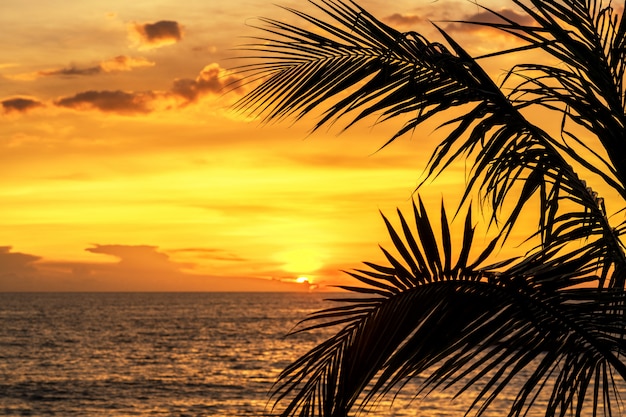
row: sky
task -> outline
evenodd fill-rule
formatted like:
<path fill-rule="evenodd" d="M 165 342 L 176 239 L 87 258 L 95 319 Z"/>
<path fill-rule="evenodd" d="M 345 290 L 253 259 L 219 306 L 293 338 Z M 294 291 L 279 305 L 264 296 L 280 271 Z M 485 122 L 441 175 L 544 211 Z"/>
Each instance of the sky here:
<path fill-rule="evenodd" d="M 340 126 L 310 134 L 315 118 L 267 124 L 234 111 L 232 105 L 251 85 L 226 93 L 224 87 L 241 77 L 231 69 L 244 62 L 239 47 L 260 32 L 253 27 L 262 15 L 298 24 L 302 22 L 268 0 L 134 0 L 81 1 L 11 0 L 0 2 L 0 25 L 3 29 L 3 47 L 0 51 L 0 199 L 0 291 L 299 291 L 322 290 L 353 281 L 342 271 L 360 267 L 362 261 L 383 261 L 378 245 L 391 246 L 379 211 L 394 219 L 396 206 L 408 214 L 414 191 L 436 139 L 430 124 L 378 152 L 403 120 L 377 125 L 366 121 L 341 134 Z M 360 4 L 383 21 L 402 31 L 415 30 L 436 37 L 431 21 L 480 18 L 482 11 L 468 1 L 362 0 Z M 458 165 L 419 193 L 435 214 L 443 196 L 457 194 L 464 184 L 464 166 Z M 453 35 L 461 36 L 466 48 L 477 55 L 510 42 L 500 35 L 444 23 Z M 282 0 L 277 4 L 315 13 L 310 3 Z M 502 1 L 484 1 L 485 5 L 515 15 Z M 510 65 L 499 61 L 490 68 L 495 72 Z"/>

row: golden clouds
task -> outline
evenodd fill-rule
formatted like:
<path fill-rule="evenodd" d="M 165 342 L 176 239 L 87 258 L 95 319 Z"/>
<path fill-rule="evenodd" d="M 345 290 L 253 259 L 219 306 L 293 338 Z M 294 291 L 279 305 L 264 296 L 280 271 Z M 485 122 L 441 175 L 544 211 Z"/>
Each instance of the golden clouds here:
<path fill-rule="evenodd" d="M 241 78 L 230 73 L 222 68 L 215 62 L 204 67 L 198 76 L 194 80 L 190 79 L 176 79 L 171 90 L 172 93 L 181 97 L 189 103 L 195 102 L 200 98 L 208 94 L 219 93 L 228 88 L 235 89 L 240 87 Z"/>
<path fill-rule="evenodd" d="M 172 111 L 198 102 L 205 97 L 221 93 L 227 89 L 236 90 L 240 88 L 241 78 L 229 72 L 216 63 L 211 63 L 203 68 L 195 79 L 182 78 L 174 80 L 169 90 L 126 91 L 122 90 L 88 90 L 61 97 L 52 101 L 52 106 L 80 111 L 95 110 L 106 113 L 112 113 L 129 116 L 147 114 L 158 110 L 167 111 Z M 105 72 L 128 71 L 136 67 L 151 66 L 155 64 L 142 58 L 137 59 L 124 56 L 119 56 L 94 67 L 79 69 L 74 67 L 57 70 L 41 71 L 36 74 L 42 76 L 65 75 L 63 76 L 94 75 Z M 45 107 L 44 101 L 38 99 L 25 97 L 13 97 L 0 101 L 4 113 L 24 113 L 39 107 Z"/>
<path fill-rule="evenodd" d="M 82 112 L 91 111 L 128 116 L 140 116 L 159 111 L 172 112 L 199 103 L 206 97 L 220 93 L 227 86 L 238 87 L 239 78 L 226 72 L 219 64 L 193 61 L 193 65 L 188 63 L 180 65 L 173 62 L 173 55 L 152 50 L 149 57 L 132 55 L 121 49 L 130 47 L 126 44 L 113 42 L 105 48 L 99 48 L 110 56 L 99 61 L 80 59 L 68 59 L 72 64 L 41 66 L 42 58 L 53 59 L 57 57 L 40 53 L 37 60 L 0 65 L 1 76 L 9 86 L 2 91 L 10 92 L 4 97 L 0 96 L 0 113 L 19 115 L 37 108 L 47 108 L 50 113 L 56 108 Z M 114 40 L 124 36 L 126 30 L 135 41 L 133 46 L 142 50 L 151 50 L 180 42 L 184 37 L 183 25 L 173 19 L 147 21 L 135 21 L 106 29 Z M 189 77 L 189 68 L 203 68 L 195 77 Z M 97 56 L 99 52 L 91 49 L 84 55 Z M 108 19 L 117 19 L 120 13 L 113 15 L 107 13 Z M 118 48 L 120 53 L 113 56 L 111 52 Z M 22 81 L 32 81 L 24 88 Z M 132 74 L 141 69 L 143 74 Z M 83 38 L 74 41 L 80 44 Z M 26 72 L 23 68 L 32 69 Z"/>
<path fill-rule="evenodd" d="M 158 110 L 171 110 L 194 103 L 206 96 L 220 93 L 228 86 L 234 89 L 238 86 L 240 78 L 227 72 L 217 64 L 213 63 L 206 66 L 195 79 L 176 79 L 171 89 L 167 91 L 144 91 L 140 92 L 116 90 L 90 91 L 81 92 L 74 95 L 61 98 L 53 102 L 56 106 L 80 110 L 96 110 L 125 115 L 146 114 Z"/>
<path fill-rule="evenodd" d="M 177 43 L 182 40 L 183 34 L 181 25 L 177 21 L 163 20 L 153 23 L 134 23 L 129 26 L 130 32 L 130 36 L 136 46 L 140 49 L 152 49 Z"/>

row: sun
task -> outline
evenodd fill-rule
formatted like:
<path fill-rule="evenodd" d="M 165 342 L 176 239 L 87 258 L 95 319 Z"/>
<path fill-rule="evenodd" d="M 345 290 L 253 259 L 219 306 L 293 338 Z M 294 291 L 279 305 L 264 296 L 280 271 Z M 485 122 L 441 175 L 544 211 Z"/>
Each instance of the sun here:
<path fill-rule="evenodd" d="M 309 278 L 308 278 L 304 276 L 299 276 L 296 280 L 297 283 L 309 283 Z"/>

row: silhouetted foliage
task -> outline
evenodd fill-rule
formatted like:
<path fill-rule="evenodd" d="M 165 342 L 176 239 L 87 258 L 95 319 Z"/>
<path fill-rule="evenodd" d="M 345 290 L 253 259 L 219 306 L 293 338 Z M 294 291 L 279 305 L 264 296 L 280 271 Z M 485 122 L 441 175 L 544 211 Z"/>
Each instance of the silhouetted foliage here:
<path fill-rule="evenodd" d="M 443 43 L 433 42 L 418 33 L 395 31 L 349 0 L 311 0 L 325 18 L 289 9 L 303 20 L 302 27 L 262 18 L 264 35 L 247 47 L 254 61 L 238 70 L 258 85 L 237 103 L 237 108 L 268 120 L 298 119 L 320 107 L 324 112 L 314 128 L 347 119 L 346 127 L 375 114 L 380 122 L 401 116 L 410 118 L 384 146 L 436 116 L 446 132 L 427 163 L 427 178 L 434 178 L 458 159 L 472 162 L 462 206 L 477 194 L 489 214 L 488 225 L 498 226 L 498 236 L 472 260 L 474 227 L 469 206 L 458 256 L 453 255 L 452 238 L 445 210 L 441 209 L 441 233 L 434 231 L 421 200 L 413 204 L 413 221 L 398 212 L 399 229 L 383 217 L 398 255 L 384 251 L 388 265 L 365 263 L 367 268 L 349 272 L 360 284 L 342 288 L 361 295 L 309 316 L 298 331 L 338 325 L 338 332 L 282 371 L 273 394 L 282 416 L 345 416 L 419 375 L 425 378 L 421 390 L 454 389 L 461 394 L 479 381 L 481 387 L 470 409 L 481 415 L 513 380 L 520 387 L 508 415 L 525 415 L 541 392 L 548 394 L 545 416 L 581 415 L 584 409 L 608 416 L 621 412 L 615 378 L 626 380 L 626 257 L 621 236 L 626 228 L 623 212 L 626 205 L 626 97 L 623 90 L 626 66 L 626 22 L 609 1 L 575 0 L 511 0 L 534 23 L 521 25 L 494 10 L 483 9 L 494 17 L 488 22 L 455 22 L 499 31 L 515 39 L 517 47 L 473 58 L 450 34 L 437 25 Z M 506 244 L 523 211 L 537 213 L 538 226 L 527 235 L 539 243 L 533 250 L 513 259 L 487 264 L 495 247 Z M 542 53 L 542 62 L 515 64 L 497 84 L 480 65 L 483 59 L 515 54 L 531 50 Z M 562 122 L 555 133 L 546 126 L 555 117 Z M 615 196 L 606 202 L 591 185 Z M 537 121 L 529 111 L 539 109 L 544 116 Z"/>

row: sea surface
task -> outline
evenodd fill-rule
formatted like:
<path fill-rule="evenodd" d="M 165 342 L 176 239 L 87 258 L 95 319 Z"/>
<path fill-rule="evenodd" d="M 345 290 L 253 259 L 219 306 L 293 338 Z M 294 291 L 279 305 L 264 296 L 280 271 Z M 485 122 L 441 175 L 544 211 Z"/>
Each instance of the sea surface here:
<path fill-rule="evenodd" d="M 333 295 L 314 293 L 7 293 L 0 295 L 0 416 L 261 416 L 272 415 L 268 394 L 279 372 L 292 361 L 329 335 L 321 331 L 285 337 L 297 322 L 313 311 L 330 306 L 322 300 Z M 466 399 L 453 400 L 452 393 L 434 396 L 427 401 L 414 400 L 410 385 L 407 394 L 400 394 L 394 401 L 382 401 L 379 406 L 361 414 L 369 416 L 462 416 L 468 404 Z M 487 416 L 502 416 L 511 404 L 512 398 L 503 393 Z"/>

